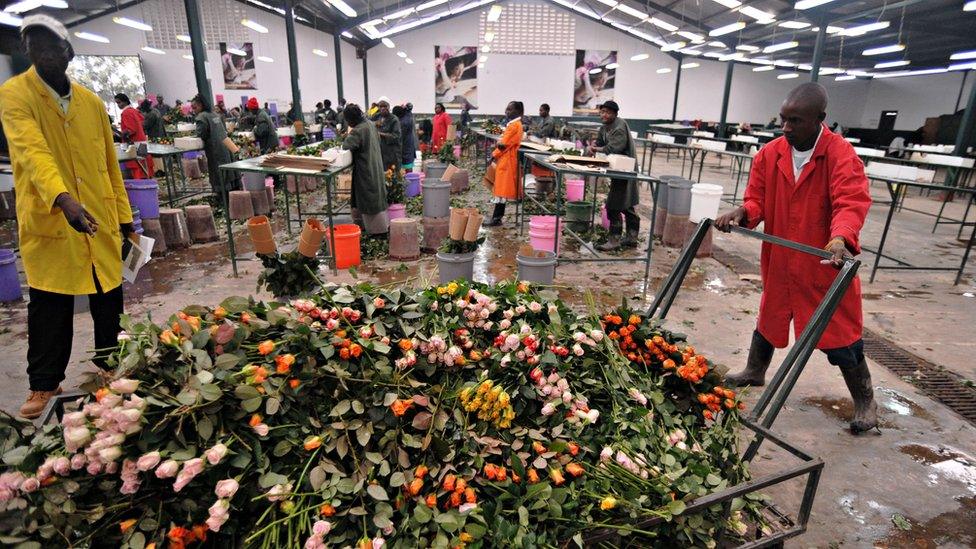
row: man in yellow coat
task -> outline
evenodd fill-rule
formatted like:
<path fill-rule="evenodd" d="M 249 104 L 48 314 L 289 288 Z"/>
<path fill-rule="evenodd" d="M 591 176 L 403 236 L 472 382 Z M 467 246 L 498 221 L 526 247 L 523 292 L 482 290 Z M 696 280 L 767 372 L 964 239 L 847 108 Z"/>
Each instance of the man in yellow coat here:
<path fill-rule="evenodd" d="M 520 147 L 524 131 L 521 121 L 524 111 L 523 102 L 513 101 L 506 106 L 506 117 L 509 121 L 492 154 L 496 167 L 495 178 L 493 188 L 493 199 L 494 207 L 491 219 L 487 226 L 500 226 L 502 222 L 507 201 L 521 199 L 521 194 L 518 157 L 518 151 Z"/>
<path fill-rule="evenodd" d="M 24 418 L 38 417 L 47 403 L 59 391 L 71 353 L 74 295 L 88 295 L 94 325 L 95 349 L 102 350 L 116 347 L 123 302 L 121 283 L 121 250 L 124 236 L 132 235 L 132 216 L 116 157 L 109 120 L 103 103 L 93 92 L 69 80 L 64 71 L 74 54 L 64 25 L 49 16 L 37 15 L 24 18 L 21 28 L 22 41 L 33 68 L 7 81 L 0 89 L 0 116 L 8 141 L 17 197 L 16 205 L 21 253 L 29 285 L 27 370 L 31 391 L 20 412 Z M 96 365 L 105 366 L 104 360 L 95 359 Z"/>

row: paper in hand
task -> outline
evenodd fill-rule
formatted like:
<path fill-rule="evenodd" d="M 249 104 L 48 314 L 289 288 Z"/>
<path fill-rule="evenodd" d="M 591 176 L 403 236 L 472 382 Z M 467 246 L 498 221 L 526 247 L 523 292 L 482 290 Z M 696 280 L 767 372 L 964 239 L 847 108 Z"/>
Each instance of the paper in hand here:
<path fill-rule="evenodd" d="M 143 266 L 149 262 L 155 241 L 151 238 L 140 235 L 138 244 L 124 238 L 123 247 L 122 276 L 127 282 L 134 283 L 139 272 Z"/>

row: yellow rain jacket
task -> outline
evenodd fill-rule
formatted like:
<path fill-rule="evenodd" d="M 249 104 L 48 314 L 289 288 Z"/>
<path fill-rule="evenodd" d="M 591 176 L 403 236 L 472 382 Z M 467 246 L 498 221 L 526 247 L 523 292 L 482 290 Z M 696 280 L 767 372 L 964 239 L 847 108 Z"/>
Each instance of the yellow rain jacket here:
<path fill-rule="evenodd" d="M 77 83 L 72 83 L 70 105 L 65 115 L 33 67 L 26 72 L 10 79 L 0 89 L 0 117 L 8 140 L 15 185 L 20 247 L 29 286 L 36 289 L 68 295 L 92 294 L 96 292 L 92 272 L 93 268 L 103 291 L 113 290 L 121 284 L 121 248 L 120 223 L 132 223 L 132 215 L 117 160 L 108 117 L 103 103 L 95 94 Z M 53 205 L 56 197 L 66 191 L 97 220 L 98 229 L 94 237 L 78 232 L 69 225 L 60 208 Z"/>

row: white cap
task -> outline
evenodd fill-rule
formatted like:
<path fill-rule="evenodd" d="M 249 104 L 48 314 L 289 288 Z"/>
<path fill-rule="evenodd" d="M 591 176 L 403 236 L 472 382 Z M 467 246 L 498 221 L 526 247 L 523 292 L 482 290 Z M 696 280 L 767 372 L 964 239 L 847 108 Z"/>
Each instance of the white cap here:
<path fill-rule="evenodd" d="M 42 27 L 47 29 L 63 40 L 68 40 L 69 34 L 64 24 L 54 18 L 47 15 L 39 14 L 26 17 L 21 21 L 20 32 L 23 35 L 30 27 Z"/>

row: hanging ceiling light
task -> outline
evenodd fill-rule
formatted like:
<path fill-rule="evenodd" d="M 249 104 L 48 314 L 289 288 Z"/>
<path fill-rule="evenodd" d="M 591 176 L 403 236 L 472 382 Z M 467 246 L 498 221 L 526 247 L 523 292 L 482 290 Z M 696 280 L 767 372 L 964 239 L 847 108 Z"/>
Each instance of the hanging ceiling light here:
<path fill-rule="evenodd" d="M 669 32 L 677 31 L 679 27 L 657 18 L 658 17 L 651 17 L 646 20 L 651 24 Z"/>
<path fill-rule="evenodd" d="M 891 68 L 909 65 L 911 61 L 907 60 L 895 60 L 897 61 L 882 62 L 875 64 L 874 68 L 878 69 Z"/>
<path fill-rule="evenodd" d="M 490 8 L 486 18 L 488 22 L 494 22 L 498 21 L 503 10 L 502 5 L 496 4 Z"/>
<path fill-rule="evenodd" d="M 851 37 L 860 36 L 872 31 L 888 28 L 890 25 L 890 21 L 881 21 L 848 28 L 842 30 L 837 33 L 838 36 L 849 36 Z"/>
<path fill-rule="evenodd" d="M 63 0 L 23 0 L 7 6 L 4 10 L 6 12 L 20 14 L 40 7 L 44 7 L 58 9 L 65 9 L 69 7 L 67 3 Z"/>
<path fill-rule="evenodd" d="M 748 52 L 753 53 L 760 51 L 760 48 L 756 46 L 750 45 L 739 45 L 734 49 Z"/>
<path fill-rule="evenodd" d="M 678 50 L 684 48 L 687 44 L 682 41 L 673 43 L 667 44 L 661 47 L 661 51 L 666 52 Z"/>
<path fill-rule="evenodd" d="M 867 49 L 862 52 L 862 55 L 869 56 L 891 53 L 894 53 L 902 51 L 906 48 L 904 44 L 894 44 L 891 45 Z"/>
<path fill-rule="evenodd" d="M 141 21 L 140 21 L 126 17 L 118 17 L 118 16 L 111 19 L 117 24 L 129 27 L 138 30 L 147 31 L 152 31 L 153 27 Z"/>
<path fill-rule="evenodd" d="M 741 4 L 740 0 L 713 0 L 713 1 L 731 9 L 738 8 Z"/>
<path fill-rule="evenodd" d="M 312 53 L 318 56 L 322 57 L 326 57 L 328 56 L 327 52 L 324 51 L 320 49 L 317 48 L 312 50 Z"/>
<path fill-rule="evenodd" d="M 630 60 L 636 62 L 642 61 L 647 59 L 651 56 L 647 53 L 642 53 L 631 56 Z"/>
<path fill-rule="evenodd" d="M 950 56 L 949 60 L 957 60 L 976 59 L 976 50 L 970 50 L 972 51 L 967 51 L 955 53 Z"/>
<path fill-rule="evenodd" d="M 16 27 L 20 26 L 22 22 L 22 18 L 16 16 L 5 12 L 0 12 L 0 24 Z"/>
<path fill-rule="evenodd" d="M 599 67 L 588 70 L 589 74 L 598 74 L 602 72 L 603 72 L 603 68 L 602 68 Z"/>
<path fill-rule="evenodd" d="M 798 78 L 800 76 L 799 73 L 786 73 L 777 76 L 777 79 L 783 80 L 792 79 Z"/>
<path fill-rule="evenodd" d="M 263 62 L 272 63 L 274 62 L 274 59 L 270 57 L 266 56 L 258 56 L 256 59 Z"/>
<path fill-rule="evenodd" d="M 182 59 L 191 60 L 192 62 L 193 58 L 192 54 L 185 54 L 180 57 L 184 58 Z"/>
<path fill-rule="evenodd" d="M 967 62 L 965 63 L 952 64 L 948 68 L 949 71 L 964 70 L 976 70 L 976 62 Z"/>
<path fill-rule="evenodd" d="M 739 12 L 756 20 L 759 24 L 767 24 L 775 21 L 775 15 L 758 9 L 752 6 L 747 6 L 740 8 Z"/>
<path fill-rule="evenodd" d="M 843 75 L 835 77 L 835 81 L 844 81 L 855 80 L 857 77 L 853 75 Z"/>
<path fill-rule="evenodd" d="M 191 43 L 191 37 L 187 35 L 183 34 L 178 34 L 174 37 L 178 40 L 187 43 Z"/>
<path fill-rule="evenodd" d="M 692 56 L 699 56 L 703 55 L 704 52 L 688 48 L 684 48 L 686 49 L 677 50 L 681 53 Z"/>
<path fill-rule="evenodd" d="M 484 53 L 490 53 L 491 49 L 489 45 L 485 44 L 486 45 L 482 46 L 481 51 Z"/>
<path fill-rule="evenodd" d="M 264 34 L 269 32 L 268 28 L 254 21 L 245 18 L 240 21 L 242 25 L 258 32 Z"/>
<path fill-rule="evenodd" d="M 344 31 L 340 34 L 343 36 L 349 39 L 353 39 L 354 37 L 351 33 L 347 31 Z"/>
<path fill-rule="evenodd" d="M 727 25 L 711 30 L 708 34 L 713 37 L 720 36 L 731 33 L 736 32 L 746 27 L 746 23 L 743 21 L 738 21 L 738 22 Z"/>
<path fill-rule="evenodd" d="M 700 67 L 700 64 L 696 62 L 692 62 L 690 63 L 686 63 L 681 65 L 682 70 L 683 69 L 691 69 L 695 68 Z"/>
<path fill-rule="evenodd" d="M 799 10 L 803 10 L 808 9 L 822 5 L 834 1 L 832 0 L 797 0 L 794 5 L 794 9 Z"/>
<path fill-rule="evenodd" d="M 938 68 L 934 69 L 896 71 L 887 73 L 877 73 L 872 76 L 878 79 L 908 76 L 915 76 L 935 74 L 939 74 L 948 72 L 948 68 Z"/>
<path fill-rule="evenodd" d="M 763 49 L 763 53 L 771 53 L 785 50 L 795 48 L 800 44 L 796 41 L 789 41 L 768 46 Z"/>
<path fill-rule="evenodd" d="M 494 37 L 495 36 L 493 32 L 489 31 L 487 32 L 486 32 L 484 36 L 484 40 L 486 43 L 490 43 L 493 41 Z"/>
<path fill-rule="evenodd" d="M 102 43 L 110 43 L 110 41 L 107 37 L 93 33 L 88 32 L 84 31 L 77 31 L 73 34 L 78 38 L 85 40 Z"/>
<path fill-rule="evenodd" d="M 727 46 L 724 42 L 718 41 L 712 41 L 707 43 L 707 46 L 711 47 L 722 48 L 726 48 Z"/>
<path fill-rule="evenodd" d="M 964 5 L 963 10 L 967 12 L 972 11 L 976 11 L 976 0 L 970 0 Z"/>
<path fill-rule="evenodd" d="M 763 72 L 770 71 L 774 70 L 774 67 L 770 65 L 763 65 L 765 66 L 761 66 L 753 68 L 753 72 Z"/>
<path fill-rule="evenodd" d="M 225 52 L 235 55 L 245 57 L 247 56 L 247 52 L 244 50 L 239 48 L 233 47 L 227 47 Z"/>
<path fill-rule="evenodd" d="M 414 12 L 416 10 L 413 8 L 406 8 L 408 9 L 401 10 L 393 13 L 382 18 L 383 21 L 388 21 L 402 18 Z"/>
<path fill-rule="evenodd" d="M 416 9 L 418 12 L 438 6 L 448 2 L 448 0 L 431 0 L 431 1 L 423 3 L 417 6 Z"/>
<path fill-rule="evenodd" d="M 395 48 L 395 44 L 392 40 L 387 37 L 383 37 L 381 41 L 386 47 L 391 49 Z"/>
<path fill-rule="evenodd" d="M 333 7 L 341 12 L 346 16 L 352 18 L 358 15 L 357 11 L 351 7 L 343 0 L 323 0 L 323 2 L 329 4 Z"/>
<path fill-rule="evenodd" d="M 699 34 L 688 31 L 680 31 L 676 33 L 683 37 L 696 44 L 700 43 L 704 43 L 704 36 Z"/>
<path fill-rule="evenodd" d="M 778 24 L 779 27 L 798 30 L 807 28 L 812 25 L 810 23 L 799 21 L 785 21 Z"/>
<path fill-rule="evenodd" d="M 402 51 L 398 51 L 397 54 L 398 57 L 404 58 L 408 57 L 407 53 Z"/>
<path fill-rule="evenodd" d="M 414 61 L 410 58 L 409 57 L 405 59 L 405 62 L 408 64 L 414 64 Z"/>
<path fill-rule="evenodd" d="M 166 54 L 166 52 L 160 49 L 148 46 L 145 46 L 141 48 L 141 50 L 146 52 L 155 54 L 162 55 Z"/>
<path fill-rule="evenodd" d="M 610 63 L 606 65 L 606 68 L 609 70 L 613 70 L 618 68 L 619 66 L 619 64 L 615 62 L 614 63 Z"/>
<path fill-rule="evenodd" d="M 672 72 L 672 68 L 660 68 L 656 70 L 657 75 L 658 74 L 666 74 Z"/>

